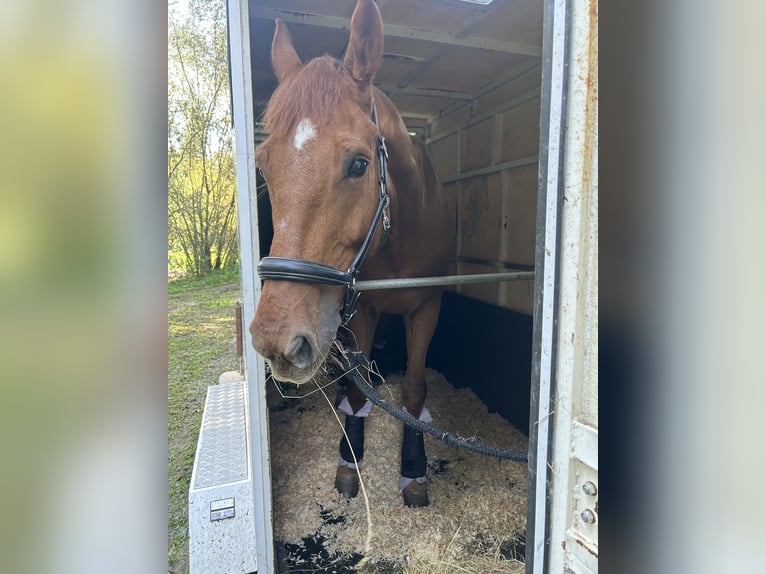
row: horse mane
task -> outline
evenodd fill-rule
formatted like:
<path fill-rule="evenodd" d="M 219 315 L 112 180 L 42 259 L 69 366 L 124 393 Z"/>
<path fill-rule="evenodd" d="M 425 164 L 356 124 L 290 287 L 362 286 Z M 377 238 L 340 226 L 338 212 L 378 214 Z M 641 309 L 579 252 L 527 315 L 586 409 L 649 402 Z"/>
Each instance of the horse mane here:
<path fill-rule="evenodd" d="M 266 131 L 271 134 L 278 133 L 284 134 L 290 133 L 300 119 L 308 117 L 315 121 L 332 120 L 333 111 L 337 109 L 345 97 L 348 97 L 348 88 L 343 81 L 343 67 L 340 61 L 326 54 L 312 60 L 281 83 L 270 98 L 264 117 Z"/>

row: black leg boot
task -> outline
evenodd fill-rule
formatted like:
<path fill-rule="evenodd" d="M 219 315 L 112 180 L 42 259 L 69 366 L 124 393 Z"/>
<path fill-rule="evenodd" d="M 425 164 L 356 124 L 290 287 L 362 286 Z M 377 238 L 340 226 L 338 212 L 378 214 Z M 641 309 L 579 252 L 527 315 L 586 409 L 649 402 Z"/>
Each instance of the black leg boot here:
<path fill-rule="evenodd" d="M 408 483 L 402 487 L 402 494 L 405 507 L 420 507 L 429 505 L 426 477 L 426 471 L 427 461 L 425 453 L 423 433 L 416 430 L 405 424 L 403 438 L 401 456 L 401 484 Z"/>
<path fill-rule="evenodd" d="M 347 440 L 345 435 L 341 438 L 339 447 L 341 460 L 336 472 L 335 487 L 345 498 L 353 498 L 358 494 L 359 486 L 359 479 L 357 471 L 354 467 L 354 458 L 352 450 L 356 457 L 356 463 L 360 464 L 364 455 L 364 422 L 366 417 L 358 417 L 346 414 L 345 425 L 345 430 L 349 440 Z"/>

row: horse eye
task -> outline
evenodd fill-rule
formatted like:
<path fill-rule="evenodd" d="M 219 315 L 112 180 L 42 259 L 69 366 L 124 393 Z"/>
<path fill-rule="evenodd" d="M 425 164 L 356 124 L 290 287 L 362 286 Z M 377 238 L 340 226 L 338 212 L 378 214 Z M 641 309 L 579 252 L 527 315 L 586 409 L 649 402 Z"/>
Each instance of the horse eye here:
<path fill-rule="evenodd" d="M 361 177 L 366 171 L 368 165 L 368 161 L 363 158 L 355 158 L 348 168 L 348 177 Z"/>

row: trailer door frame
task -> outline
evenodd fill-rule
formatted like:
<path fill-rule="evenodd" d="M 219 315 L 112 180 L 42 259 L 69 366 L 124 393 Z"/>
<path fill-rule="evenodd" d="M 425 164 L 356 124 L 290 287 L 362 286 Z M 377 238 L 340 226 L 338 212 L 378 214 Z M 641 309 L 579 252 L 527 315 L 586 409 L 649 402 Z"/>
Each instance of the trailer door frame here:
<path fill-rule="evenodd" d="M 235 148 L 239 211 L 240 262 L 244 317 L 254 317 L 261 291 L 261 284 L 256 271 L 259 249 L 256 172 L 254 155 L 255 145 L 255 124 L 252 82 L 248 0 L 227 0 L 228 15 L 232 108 L 235 135 Z M 275 574 L 275 555 L 273 538 L 271 470 L 269 445 L 268 408 L 266 399 L 265 362 L 254 350 L 249 330 L 244 329 L 245 374 L 249 393 L 250 432 L 249 445 L 251 453 L 254 498 L 256 551 L 258 574 Z"/>
<path fill-rule="evenodd" d="M 597 11 L 594 0 L 544 0 L 543 77 L 542 85 L 535 296 L 533 327 L 533 357 L 530 414 L 530 444 L 526 574 L 561 573 L 596 574 L 598 566 L 598 517 L 597 339 L 598 272 L 597 187 Z"/>

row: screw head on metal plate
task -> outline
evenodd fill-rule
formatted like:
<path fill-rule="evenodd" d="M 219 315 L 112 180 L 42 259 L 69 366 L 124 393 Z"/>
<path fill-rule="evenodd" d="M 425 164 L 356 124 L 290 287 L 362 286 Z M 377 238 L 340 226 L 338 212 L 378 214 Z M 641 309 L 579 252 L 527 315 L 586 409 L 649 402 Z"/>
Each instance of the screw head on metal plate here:
<path fill-rule="evenodd" d="M 587 509 L 582 512 L 581 511 L 580 517 L 584 523 L 593 523 L 597 520 L 593 511 L 589 509 Z"/>
<path fill-rule="evenodd" d="M 597 493 L 597 489 L 594 483 L 590 481 L 587 481 L 582 485 L 582 489 L 584 493 L 591 496 L 596 494 Z"/>

